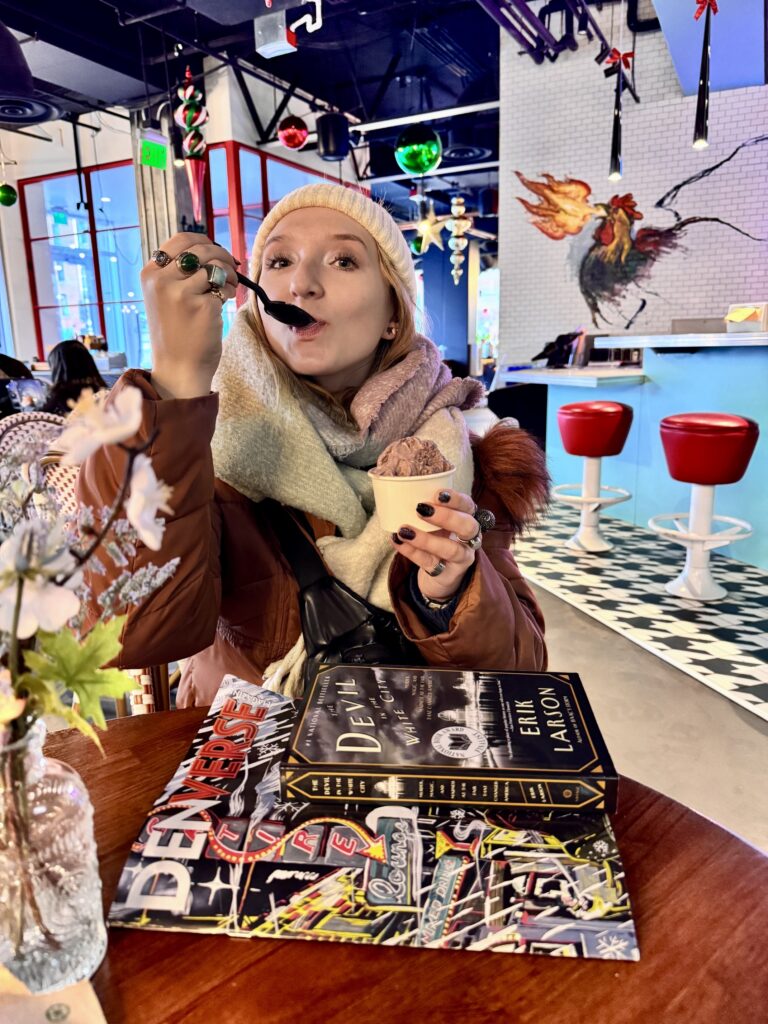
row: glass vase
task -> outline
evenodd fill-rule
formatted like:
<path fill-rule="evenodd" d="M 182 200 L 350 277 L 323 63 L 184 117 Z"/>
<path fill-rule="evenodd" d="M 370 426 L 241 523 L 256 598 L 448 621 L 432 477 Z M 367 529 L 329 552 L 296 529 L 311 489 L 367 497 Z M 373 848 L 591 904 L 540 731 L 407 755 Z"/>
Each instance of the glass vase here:
<path fill-rule="evenodd" d="M 34 993 L 50 992 L 92 976 L 103 958 L 107 947 L 91 802 L 82 780 L 72 768 L 41 753 L 46 728 L 38 721 L 23 739 L 0 747 L 0 961 Z"/>

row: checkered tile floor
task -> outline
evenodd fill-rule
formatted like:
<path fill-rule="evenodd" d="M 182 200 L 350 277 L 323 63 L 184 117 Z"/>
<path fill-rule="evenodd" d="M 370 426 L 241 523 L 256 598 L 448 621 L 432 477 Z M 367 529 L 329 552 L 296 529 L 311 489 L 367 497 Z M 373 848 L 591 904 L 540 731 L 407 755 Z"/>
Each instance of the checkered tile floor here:
<path fill-rule="evenodd" d="M 712 556 L 712 576 L 730 592 L 722 601 L 707 604 L 671 597 L 663 585 L 678 574 L 684 561 L 685 549 L 638 527 L 603 516 L 600 529 L 616 547 L 604 555 L 576 554 L 563 546 L 578 526 L 578 511 L 554 502 L 543 524 L 516 543 L 515 552 L 519 566 L 528 579 L 738 704 L 768 721 L 768 572 L 716 554 Z"/>

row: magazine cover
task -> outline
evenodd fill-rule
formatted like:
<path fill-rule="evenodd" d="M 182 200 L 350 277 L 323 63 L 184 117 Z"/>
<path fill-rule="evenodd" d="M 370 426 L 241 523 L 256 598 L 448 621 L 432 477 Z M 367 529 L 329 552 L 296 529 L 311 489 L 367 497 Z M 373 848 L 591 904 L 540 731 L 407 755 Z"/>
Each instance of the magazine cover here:
<path fill-rule="evenodd" d="M 324 806 L 279 800 L 279 768 L 294 722 L 294 706 L 288 699 L 228 675 L 184 761 L 150 811 L 123 869 L 109 917 L 111 926 L 218 933 L 240 937 L 313 939 L 359 943 L 635 960 L 639 955 L 624 874 L 608 817 L 598 814 L 546 814 L 534 821 L 513 810 L 491 812 L 462 806 L 440 811 L 410 805 L 362 806 Z"/>
<path fill-rule="evenodd" d="M 299 711 L 297 725 L 281 772 L 284 797 L 329 802 L 442 804 L 506 808 L 615 811 L 618 778 L 579 677 L 575 673 L 470 671 L 452 668 L 337 665 L 319 671 Z"/>

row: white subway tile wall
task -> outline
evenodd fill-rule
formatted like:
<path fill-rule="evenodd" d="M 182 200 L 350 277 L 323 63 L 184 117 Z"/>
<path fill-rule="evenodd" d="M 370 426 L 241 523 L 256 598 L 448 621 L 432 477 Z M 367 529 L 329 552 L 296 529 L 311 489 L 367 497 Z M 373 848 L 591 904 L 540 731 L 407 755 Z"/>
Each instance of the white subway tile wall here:
<path fill-rule="evenodd" d="M 727 157 L 741 142 L 768 132 L 768 87 L 755 87 L 711 93 L 709 148 L 697 152 L 691 146 L 697 97 L 683 97 L 662 32 L 632 37 L 625 28 L 622 46 L 625 51 L 635 48 L 635 74 L 639 105 L 625 92 L 623 108 L 623 180 L 608 181 L 614 86 L 595 62 L 597 42 L 561 55 L 556 64 L 535 65 L 505 31 L 501 31 L 500 108 L 500 325 L 500 365 L 527 360 L 558 334 L 586 326 L 601 333 L 622 334 L 625 322 L 616 310 L 604 309 L 612 322 L 594 327 L 578 284 L 578 263 L 591 244 L 597 222 L 589 222 L 579 235 L 554 242 L 532 226 L 517 197 L 536 201 L 513 174 L 516 169 L 532 179 L 544 173 L 581 179 L 591 186 L 590 202 L 607 202 L 614 194 L 632 193 L 643 216 L 637 227 L 669 227 L 674 217 L 653 205 L 674 185 Z M 678 250 L 662 254 L 640 288 L 630 285 L 620 310 L 629 317 L 645 297 L 648 305 L 632 326 L 632 333 L 668 333 L 673 317 L 722 316 L 733 302 L 768 300 L 768 243 L 751 240 L 720 224 L 691 224 Z M 711 176 L 684 189 L 674 205 L 681 215 L 719 217 L 759 238 L 768 238 L 768 140 L 740 151 L 734 159 Z M 597 16 L 605 33 L 610 33 L 610 10 Z M 691 18 L 692 46 L 700 46 L 700 30 Z M 617 16 L 612 43 L 619 45 Z M 649 3 L 640 12 L 652 16 Z"/>

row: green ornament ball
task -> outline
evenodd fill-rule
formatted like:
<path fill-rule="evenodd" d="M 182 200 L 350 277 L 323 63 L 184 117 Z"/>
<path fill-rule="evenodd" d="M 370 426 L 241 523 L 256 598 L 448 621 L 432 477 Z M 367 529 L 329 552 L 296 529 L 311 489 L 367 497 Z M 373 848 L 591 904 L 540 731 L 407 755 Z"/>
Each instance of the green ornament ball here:
<path fill-rule="evenodd" d="M 0 184 L 0 204 L 7 207 L 13 206 L 17 201 L 18 196 L 15 188 L 7 183 Z"/>
<path fill-rule="evenodd" d="M 422 251 L 423 241 L 422 237 L 419 235 L 412 239 L 409 245 L 411 252 L 416 255 L 420 255 Z"/>
<path fill-rule="evenodd" d="M 423 125 L 413 125 L 403 131 L 397 141 L 395 149 L 395 158 L 399 166 L 404 172 L 414 174 L 424 174 L 429 173 L 438 167 L 442 158 L 442 143 L 438 134 L 431 129 Z"/>

